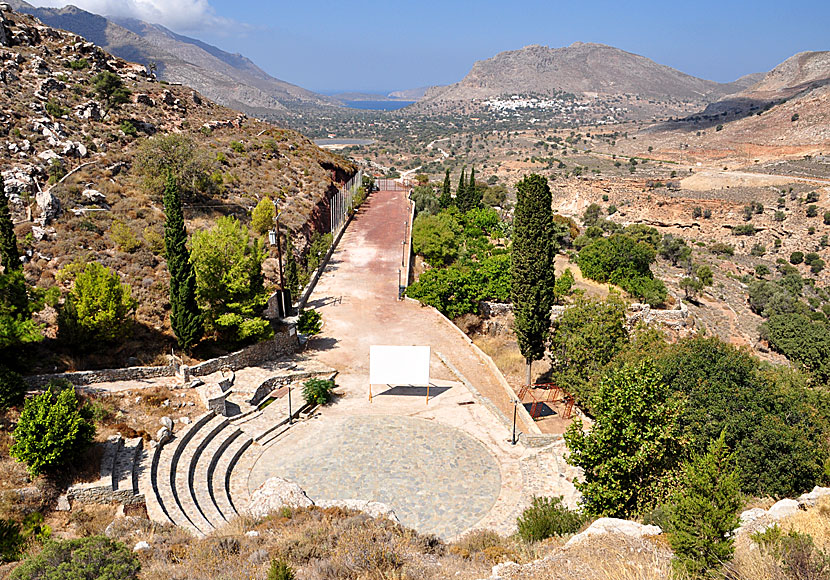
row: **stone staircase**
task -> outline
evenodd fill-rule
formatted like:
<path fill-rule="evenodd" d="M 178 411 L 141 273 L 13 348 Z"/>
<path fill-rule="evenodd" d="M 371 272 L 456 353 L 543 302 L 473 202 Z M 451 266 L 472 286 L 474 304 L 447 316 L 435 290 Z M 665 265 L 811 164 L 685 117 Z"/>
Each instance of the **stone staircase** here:
<path fill-rule="evenodd" d="M 246 466 L 252 466 L 264 447 L 258 441 L 270 442 L 288 427 L 287 406 L 279 398 L 263 410 L 255 410 L 245 415 L 229 418 L 210 411 L 202 415 L 165 444 L 143 453 L 141 463 L 144 467 L 138 483 L 139 490 L 144 496 L 150 520 L 181 526 L 200 538 L 226 523 L 239 514 L 248 504 L 247 478 L 248 468 L 233 472 L 244 456 Z M 295 409 L 294 416 L 298 415 L 301 409 Z"/>
<path fill-rule="evenodd" d="M 119 435 L 113 435 L 104 444 L 98 481 L 76 484 L 69 488 L 66 495 L 68 500 L 84 503 L 104 503 L 117 502 L 127 505 L 144 501 L 139 489 L 139 482 L 141 467 L 139 459 L 143 451 L 143 440 L 139 438 L 126 439 Z"/>

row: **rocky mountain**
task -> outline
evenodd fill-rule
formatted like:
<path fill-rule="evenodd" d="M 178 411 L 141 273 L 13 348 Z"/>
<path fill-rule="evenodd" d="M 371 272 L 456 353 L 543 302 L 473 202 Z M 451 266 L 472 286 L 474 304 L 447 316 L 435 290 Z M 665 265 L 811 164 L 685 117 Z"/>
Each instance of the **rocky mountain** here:
<path fill-rule="evenodd" d="M 340 102 L 270 76 L 243 55 L 229 53 L 198 40 L 177 34 L 162 26 L 133 19 L 112 20 L 71 6 L 59 9 L 35 7 L 21 0 L 11 0 L 10 4 L 18 11 L 33 15 L 50 26 L 66 30 L 82 36 L 112 54 L 128 61 L 154 67 L 157 78 L 174 83 L 180 83 L 191 87 L 220 104 L 255 115 L 266 116 L 285 113 L 292 109 L 310 106 L 339 106 Z"/>
<path fill-rule="evenodd" d="M 164 258 L 163 223 L 158 163 L 165 159 L 182 174 L 187 188 L 184 209 L 189 230 L 209 227 L 221 216 L 234 215 L 247 222 L 252 209 L 265 194 L 280 201 L 282 231 L 291 231 L 295 247 L 302 251 L 317 231 L 328 231 L 329 201 L 339 184 L 349 179 L 357 169 L 341 157 L 321 149 L 299 133 L 256 120 L 208 100 L 192 88 L 160 83 L 143 66 L 116 58 L 77 34 L 49 27 L 30 15 L 2 10 L 0 20 L 0 169 L 24 259 L 27 280 L 41 287 L 54 286 L 60 269 L 75 262 L 98 262 L 117 272 L 131 285 L 138 304 L 136 338 L 106 362 L 120 364 L 171 343 L 167 316 L 167 270 Z M 103 76 L 113 75 L 126 91 L 123 103 L 114 104 L 99 89 Z M 53 366 L 95 366 L 94 360 L 50 361 Z M 266 260 L 265 276 L 274 281 L 274 260 Z M 54 319 L 43 319 L 48 334 L 55 331 Z"/>
<path fill-rule="evenodd" d="M 421 104 L 448 103 L 464 103 L 515 94 L 555 95 L 569 93 L 578 97 L 624 95 L 647 100 L 703 103 L 712 102 L 723 96 L 737 92 L 749 86 L 755 80 L 751 75 L 731 83 L 723 84 L 694 77 L 653 61 L 645 57 L 602 44 L 578 42 L 566 47 L 557 48 L 535 45 L 512 51 L 503 52 L 490 59 L 476 62 L 469 73 L 458 84 L 428 89 Z"/>

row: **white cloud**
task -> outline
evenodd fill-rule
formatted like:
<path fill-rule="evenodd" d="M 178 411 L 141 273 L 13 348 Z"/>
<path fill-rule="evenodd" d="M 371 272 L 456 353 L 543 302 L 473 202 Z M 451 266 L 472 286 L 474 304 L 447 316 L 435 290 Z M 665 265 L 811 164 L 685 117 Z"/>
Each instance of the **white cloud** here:
<path fill-rule="evenodd" d="M 217 16 L 207 0 L 44 0 L 28 0 L 35 5 L 45 7 L 61 7 L 71 4 L 90 12 L 106 16 L 121 17 L 130 17 L 162 25 L 176 31 L 202 31 L 218 25 L 229 24 L 229 20 Z"/>

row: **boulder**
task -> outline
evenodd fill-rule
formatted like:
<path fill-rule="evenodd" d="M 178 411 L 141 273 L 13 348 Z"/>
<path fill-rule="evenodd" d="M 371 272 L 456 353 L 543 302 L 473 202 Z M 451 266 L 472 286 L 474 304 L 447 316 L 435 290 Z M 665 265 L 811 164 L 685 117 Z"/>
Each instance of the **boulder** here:
<path fill-rule="evenodd" d="M 162 426 L 157 432 L 156 439 L 159 445 L 164 445 L 172 439 L 172 434 L 170 430 L 166 426 Z"/>
<path fill-rule="evenodd" d="M 753 522 L 763 517 L 767 514 L 766 510 L 759 508 L 753 508 L 740 513 L 740 521 L 742 526 Z"/>
<path fill-rule="evenodd" d="M 150 549 L 150 544 L 146 541 L 143 541 L 143 540 L 136 543 L 133 549 L 134 552 L 137 552 L 146 550 Z"/>
<path fill-rule="evenodd" d="M 809 507 L 815 506 L 822 497 L 830 497 L 830 488 L 815 486 L 811 492 L 803 494 L 797 500 L 800 506 Z"/>
<path fill-rule="evenodd" d="M 169 430 L 172 431 L 173 429 L 173 421 L 169 416 L 165 416 L 161 418 L 160 423 Z"/>
<path fill-rule="evenodd" d="M 106 196 L 99 191 L 92 189 L 85 189 L 82 193 L 82 197 L 92 203 L 101 203 L 106 202 Z"/>
<path fill-rule="evenodd" d="M 261 565 L 270 561 L 270 557 L 268 551 L 264 549 L 258 549 L 250 554 L 247 561 L 255 565 Z"/>
<path fill-rule="evenodd" d="M 376 518 L 384 517 L 396 523 L 400 523 L 393 509 L 384 503 L 366 500 L 360 500 L 349 499 L 345 500 L 328 500 L 315 502 L 315 505 L 322 508 L 335 507 L 339 507 L 359 511 Z"/>
<path fill-rule="evenodd" d="M 58 497 L 57 502 L 55 509 L 57 511 L 71 511 L 71 505 L 66 494 L 63 494 Z"/>
<path fill-rule="evenodd" d="M 297 484 L 278 477 L 266 479 L 252 494 L 250 502 L 245 511 L 253 517 L 258 518 L 264 517 L 273 512 L 283 507 L 309 507 L 315 504 Z"/>
<path fill-rule="evenodd" d="M 40 211 L 39 222 L 43 225 L 45 225 L 59 216 L 61 212 L 61 207 L 58 198 L 48 191 L 41 191 L 36 194 L 36 203 Z"/>
<path fill-rule="evenodd" d="M 636 538 L 640 538 L 662 534 L 662 530 L 658 526 L 641 524 L 632 521 L 615 518 L 600 518 L 595 521 L 584 531 L 572 537 L 565 545 L 568 546 L 581 542 L 592 536 L 611 534 L 620 534 Z"/>
<path fill-rule="evenodd" d="M 795 514 L 799 511 L 799 501 L 792 499 L 782 499 L 767 510 L 769 516 L 776 520 L 780 520 Z"/>

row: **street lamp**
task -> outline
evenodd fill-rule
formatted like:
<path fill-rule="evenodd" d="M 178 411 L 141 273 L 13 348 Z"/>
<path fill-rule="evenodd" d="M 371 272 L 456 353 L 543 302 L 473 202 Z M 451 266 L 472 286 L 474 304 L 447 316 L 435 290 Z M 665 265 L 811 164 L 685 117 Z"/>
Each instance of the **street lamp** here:
<path fill-rule="evenodd" d="M 513 415 L 513 420 L 512 435 L 511 444 L 515 446 L 517 442 L 516 435 L 516 427 L 517 413 L 518 399 L 514 398 L 513 401 L 514 406 Z"/>
<path fill-rule="evenodd" d="M 269 241 L 271 246 L 276 245 L 278 254 L 278 267 L 280 286 L 280 290 L 285 290 L 283 275 L 283 269 L 281 251 L 281 245 L 279 224 L 280 210 L 277 204 L 276 200 L 273 201 L 275 214 L 274 220 L 275 222 L 275 230 L 269 231 Z"/>

